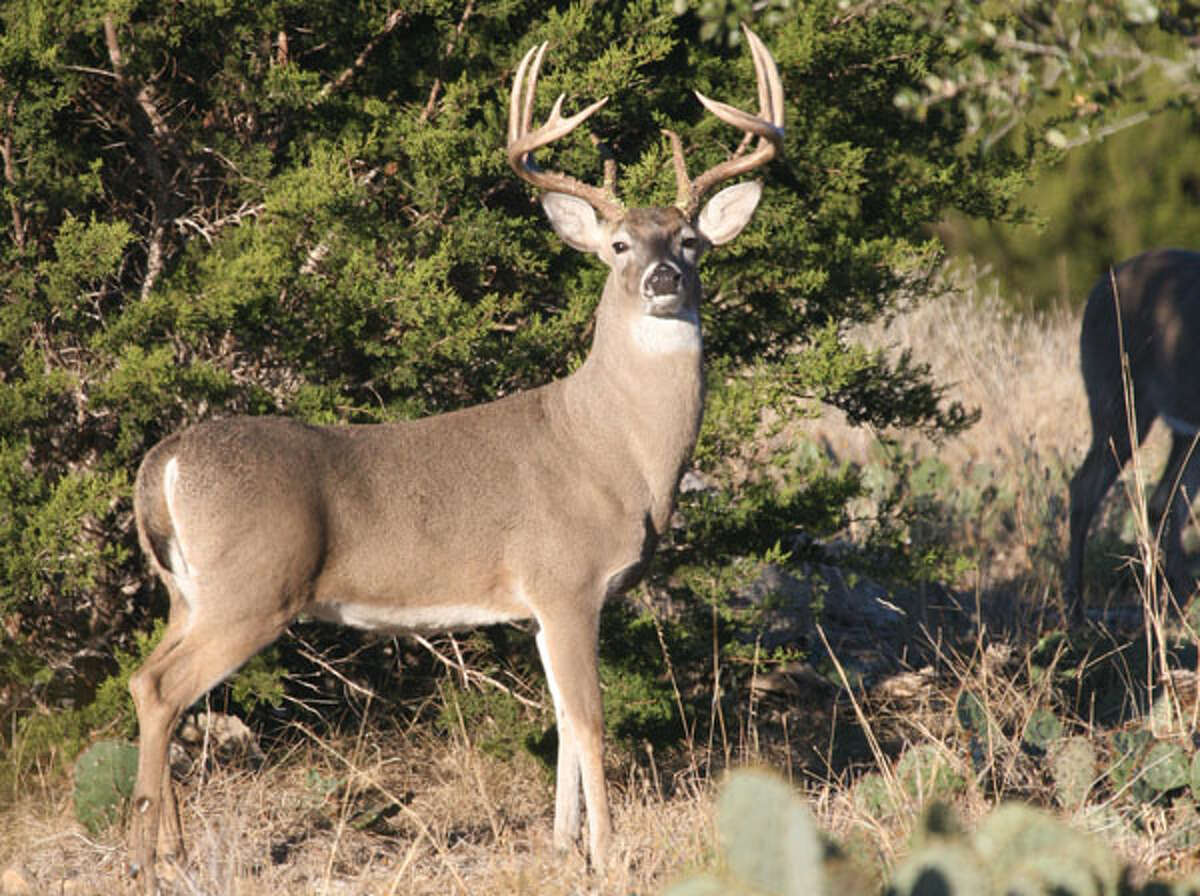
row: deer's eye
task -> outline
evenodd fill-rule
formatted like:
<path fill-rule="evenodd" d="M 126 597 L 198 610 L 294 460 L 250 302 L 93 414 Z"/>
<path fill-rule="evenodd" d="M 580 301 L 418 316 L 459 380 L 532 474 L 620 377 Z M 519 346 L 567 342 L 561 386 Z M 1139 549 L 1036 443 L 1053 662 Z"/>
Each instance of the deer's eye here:
<path fill-rule="evenodd" d="M 619 255 L 625 253 L 630 247 L 628 243 L 618 240 L 613 243 L 612 246 L 614 253 Z"/>
<path fill-rule="evenodd" d="M 692 250 L 698 247 L 698 241 L 696 237 L 692 236 L 686 236 L 681 239 L 680 245 L 683 249 Z"/>

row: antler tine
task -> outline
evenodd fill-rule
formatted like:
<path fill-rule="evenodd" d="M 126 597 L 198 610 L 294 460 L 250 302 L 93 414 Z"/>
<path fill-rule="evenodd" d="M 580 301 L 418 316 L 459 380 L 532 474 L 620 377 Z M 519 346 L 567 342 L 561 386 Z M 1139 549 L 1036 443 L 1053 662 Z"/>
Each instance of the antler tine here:
<path fill-rule="evenodd" d="M 747 27 L 742 25 L 752 52 L 752 58 L 755 66 L 761 111 L 769 113 L 769 120 L 779 128 L 783 128 L 784 107 L 782 83 L 776 66 L 769 50 L 759 37 Z"/>
<path fill-rule="evenodd" d="M 515 74 L 510 94 L 509 115 L 507 140 L 510 145 L 519 138 L 522 130 L 522 94 L 525 84 L 526 71 L 533 56 L 548 45 L 544 42 L 543 44 L 530 48 L 522 59 Z"/>
<path fill-rule="evenodd" d="M 679 190 L 677 204 L 689 217 L 695 213 L 704 194 L 718 183 L 757 168 L 783 152 L 784 101 L 782 83 L 774 60 L 767 48 L 753 31 L 742 25 L 755 67 L 760 109 L 757 117 L 727 104 L 709 98 L 695 90 L 696 95 L 703 105 L 718 118 L 760 139 L 755 150 L 747 155 L 736 155 L 703 173 L 685 186 L 678 172 L 683 169 L 682 150 L 677 140 L 672 140 Z"/>
<path fill-rule="evenodd" d="M 564 173 L 539 169 L 530 157 L 533 152 L 567 135 L 609 101 L 606 96 L 572 116 L 564 118 L 561 111 L 566 94 L 558 96 L 545 123 L 536 129 L 532 127 L 533 111 L 538 75 L 547 46 L 546 42 L 528 51 L 518 67 L 510 97 L 507 155 L 510 165 L 519 176 L 540 190 L 565 193 L 585 200 L 608 220 L 619 220 L 625 210 L 611 189 L 611 179 L 606 175 L 604 188 L 584 183 Z"/>
<path fill-rule="evenodd" d="M 691 181 L 688 175 L 686 162 L 680 137 L 674 130 L 662 129 L 662 133 L 669 139 L 673 156 L 673 165 L 677 186 L 678 204 L 682 207 L 690 201 L 691 191 Z"/>

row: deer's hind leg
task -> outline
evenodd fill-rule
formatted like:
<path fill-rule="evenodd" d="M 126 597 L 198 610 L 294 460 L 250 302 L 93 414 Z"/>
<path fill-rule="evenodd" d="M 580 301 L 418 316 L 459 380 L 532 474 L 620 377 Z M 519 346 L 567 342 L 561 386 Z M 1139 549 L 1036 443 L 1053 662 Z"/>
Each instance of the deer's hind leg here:
<path fill-rule="evenodd" d="M 168 573 L 163 576 L 172 597 L 172 609 L 165 636 L 142 666 L 131 676 L 130 685 L 139 724 L 139 753 L 130 829 L 130 873 L 142 877 L 145 892 L 154 893 L 157 887 L 155 864 L 159 833 L 165 834 L 169 846 L 182 853 L 182 841 L 177 806 L 167 760 L 170 738 L 183 710 L 281 634 L 291 618 L 278 612 L 267 612 L 267 608 L 280 606 L 280 601 L 240 595 L 236 601 L 220 600 L 220 591 L 198 588 L 188 601 L 181 598 L 177 585 Z M 205 612 L 209 609 L 237 607 L 236 613 Z"/>
<path fill-rule="evenodd" d="M 1190 596 L 1194 584 L 1189 577 L 1182 542 L 1182 533 L 1188 519 L 1191 504 L 1200 486 L 1200 451 L 1196 433 L 1172 425 L 1172 440 L 1170 453 L 1162 474 L 1149 503 L 1150 516 L 1157 530 L 1161 528 L 1163 549 L 1163 573 L 1171 589 L 1175 602 L 1181 606 Z"/>
<path fill-rule="evenodd" d="M 1071 480 L 1069 488 L 1069 551 L 1066 575 L 1065 592 L 1068 612 L 1073 622 L 1081 622 L 1083 616 L 1082 585 L 1085 545 L 1092 521 L 1104 497 L 1131 456 L 1133 447 L 1123 400 L 1113 401 L 1092 401 L 1090 405 L 1093 435 L 1088 453 Z M 1135 400 L 1134 436 L 1139 444 L 1144 440 L 1158 413 L 1148 399 L 1142 400 Z M 1100 391 L 1094 384 L 1088 383 L 1090 398 L 1093 391 Z"/>

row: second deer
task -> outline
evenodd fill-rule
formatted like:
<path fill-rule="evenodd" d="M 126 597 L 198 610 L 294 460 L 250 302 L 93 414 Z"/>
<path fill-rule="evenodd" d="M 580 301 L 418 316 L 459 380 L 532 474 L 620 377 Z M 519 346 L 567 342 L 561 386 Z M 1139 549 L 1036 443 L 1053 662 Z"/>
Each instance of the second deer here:
<path fill-rule="evenodd" d="M 1100 279 L 1089 294 L 1081 328 L 1080 356 L 1093 430 L 1089 451 L 1070 483 L 1070 544 L 1066 580 L 1067 607 L 1076 622 L 1083 616 L 1081 593 L 1086 537 L 1099 503 L 1131 456 L 1134 444 L 1142 443 L 1157 418 L 1172 430 L 1169 459 L 1149 502 L 1150 517 L 1156 530 L 1162 521 L 1165 577 L 1177 601 L 1186 600 L 1191 590 L 1182 545 L 1182 531 L 1200 480 L 1200 461 L 1194 446 L 1200 429 L 1200 357 L 1191 353 L 1200 346 L 1200 253 L 1182 250 L 1155 250 L 1131 258 Z"/>
<path fill-rule="evenodd" d="M 167 759 L 169 738 L 183 710 L 280 635 L 301 614 L 372 630 L 446 630 L 531 618 L 555 708 L 559 740 L 554 825 L 554 844 L 569 849 L 580 831 L 583 792 L 593 864 L 603 865 L 612 837 L 603 763 L 603 726 L 597 655 L 600 611 L 605 600 L 637 582 L 672 513 L 676 489 L 699 432 L 704 401 L 697 265 L 707 248 L 732 240 L 749 222 L 762 192 L 756 181 L 727 187 L 701 208 L 702 198 L 716 184 L 767 163 L 782 147 L 783 93 L 774 60 L 759 39 L 747 30 L 762 105 L 757 117 L 701 96 L 710 112 L 757 138 L 757 147 L 690 179 L 679 139 L 671 134 L 678 198 L 671 207 L 625 209 L 608 177 L 601 188 L 535 166 L 530 154 L 576 129 L 604 100 L 564 119 L 559 97 L 545 125 L 532 127 L 534 94 L 545 45 L 528 52 L 516 72 L 510 107 L 507 158 L 518 175 L 538 189 L 552 226 L 569 245 L 597 256 L 610 270 L 596 314 L 593 346 L 584 364 L 564 379 L 484 405 L 420 420 L 385 425 L 317 426 L 279 417 L 238 417 L 204 422 L 166 438 L 149 451 L 138 471 L 133 498 L 140 543 L 170 596 L 170 614 L 164 637 L 130 682 L 139 721 L 139 758 L 130 836 L 131 869 L 149 893 L 156 889 L 156 851 L 161 833 L 173 855 L 184 849 Z"/>

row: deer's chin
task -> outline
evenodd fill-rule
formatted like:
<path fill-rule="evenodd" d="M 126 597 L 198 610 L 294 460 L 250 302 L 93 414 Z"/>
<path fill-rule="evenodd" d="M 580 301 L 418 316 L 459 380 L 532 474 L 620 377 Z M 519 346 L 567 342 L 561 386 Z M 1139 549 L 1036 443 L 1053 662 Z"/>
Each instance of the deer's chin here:
<path fill-rule="evenodd" d="M 692 312 L 688 310 L 685 295 L 676 293 L 668 296 L 660 295 L 643 295 L 643 310 L 646 315 L 659 318 L 679 318 L 691 316 Z"/>

